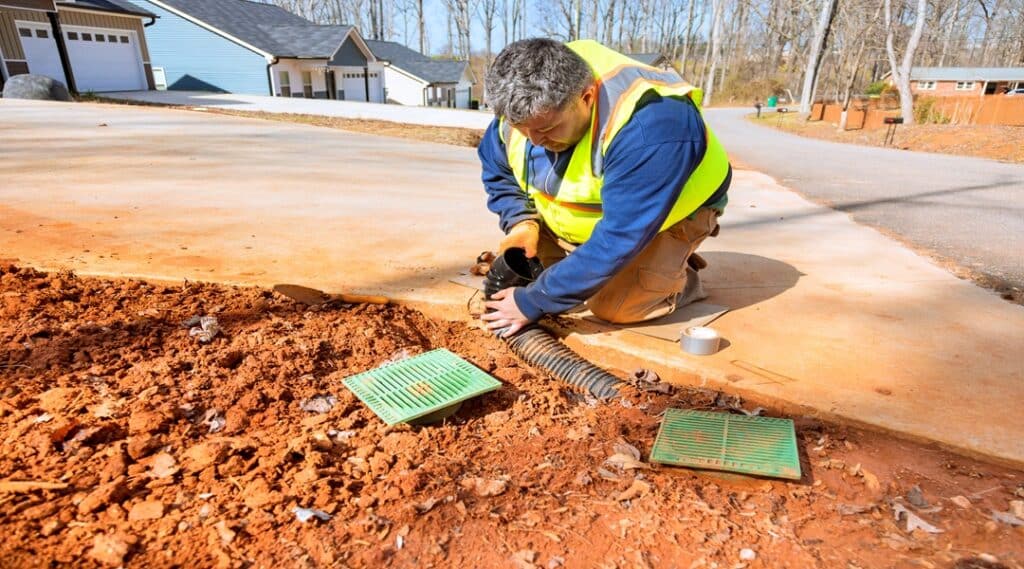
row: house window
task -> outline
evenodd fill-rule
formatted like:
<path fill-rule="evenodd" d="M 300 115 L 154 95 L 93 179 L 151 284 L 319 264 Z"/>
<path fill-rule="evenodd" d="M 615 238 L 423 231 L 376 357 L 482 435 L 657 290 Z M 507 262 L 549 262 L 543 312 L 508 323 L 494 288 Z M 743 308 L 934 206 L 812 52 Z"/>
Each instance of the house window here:
<path fill-rule="evenodd" d="M 971 81 L 969 82 L 965 81 L 961 81 L 956 83 L 956 91 L 969 91 L 974 90 L 975 82 Z"/>
<path fill-rule="evenodd" d="M 304 97 L 309 98 L 313 98 L 312 73 L 309 71 L 302 71 L 303 89 L 303 93 Z"/>
<path fill-rule="evenodd" d="M 280 86 L 281 96 L 286 97 L 291 97 L 290 79 L 288 71 L 279 71 L 279 82 Z"/>
<path fill-rule="evenodd" d="M 120 42 L 125 44 L 129 43 L 129 39 L 128 36 L 120 36 Z"/>
<path fill-rule="evenodd" d="M 936 86 L 936 81 L 918 81 L 918 90 L 935 90 Z"/>
<path fill-rule="evenodd" d="M 66 37 L 70 40 L 78 40 L 79 36 L 77 32 L 68 32 Z"/>
<path fill-rule="evenodd" d="M 37 29 L 36 32 L 36 37 L 38 38 L 42 38 L 44 39 L 49 37 L 47 30 L 43 29 Z"/>
<path fill-rule="evenodd" d="M 83 42 L 84 41 L 92 41 L 92 35 L 89 33 L 85 33 L 83 32 L 81 36 Z"/>
<path fill-rule="evenodd" d="M 19 28 L 19 35 L 22 37 L 32 38 L 32 30 L 29 28 Z"/>
<path fill-rule="evenodd" d="M 110 43 L 116 43 L 119 41 L 118 40 L 117 36 L 113 35 L 108 35 L 107 38 Z"/>
<path fill-rule="evenodd" d="M 96 34 L 95 37 L 95 41 L 98 42 L 105 42 L 105 36 L 102 34 Z"/>

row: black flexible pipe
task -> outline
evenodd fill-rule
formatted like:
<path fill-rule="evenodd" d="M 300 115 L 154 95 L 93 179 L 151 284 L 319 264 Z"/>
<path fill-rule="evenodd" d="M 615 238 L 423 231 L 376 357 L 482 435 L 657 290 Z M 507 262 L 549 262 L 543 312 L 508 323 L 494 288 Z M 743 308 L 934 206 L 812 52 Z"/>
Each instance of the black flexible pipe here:
<path fill-rule="evenodd" d="M 587 392 L 598 398 L 611 398 L 617 396 L 619 387 L 621 383 L 619 379 L 582 358 L 543 329 L 538 327 L 530 327 L 505 340 L 510 348 L 527 363 L 546 371 L 558 379 L 572 386 L 576 391 Z"/>
<path fill-rule="evenodd" d="M 510 348 L 526 362 L 547 372 L 581 392 L 588 392 L 597 398 L 610 398 L 618 395 L 619 379 L 582 358 L 546 331 L 537 326 L 531 326 L 506 339 Z M 511 248 L 494 260 L 485 278 L 485 297 L 489 299 L 494 293 L 505 288 L 530 284 L 544 269 L 537 260 L 527 258 L 523 249 Z"/>

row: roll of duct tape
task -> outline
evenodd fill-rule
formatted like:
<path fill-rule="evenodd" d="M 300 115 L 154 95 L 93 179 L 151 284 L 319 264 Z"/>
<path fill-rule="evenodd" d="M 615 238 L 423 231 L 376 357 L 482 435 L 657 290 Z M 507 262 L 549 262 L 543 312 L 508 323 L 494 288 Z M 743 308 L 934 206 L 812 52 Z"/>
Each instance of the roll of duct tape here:
<path fill-rule="evenodd" d="M 707 327 L 696 326 L 684 329 L 681 334 L 680 339 L 680 345 L 685 352 L 695 355 L 710 355 L 716 353 L 719 349 L 721 337 L 714 329 Z"/>

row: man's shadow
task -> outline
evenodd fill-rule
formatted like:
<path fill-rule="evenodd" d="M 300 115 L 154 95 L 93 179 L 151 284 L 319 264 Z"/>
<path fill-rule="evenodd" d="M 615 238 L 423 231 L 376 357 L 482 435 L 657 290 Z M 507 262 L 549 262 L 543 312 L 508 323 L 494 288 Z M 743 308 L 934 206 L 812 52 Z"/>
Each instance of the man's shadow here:
<path fill-rule="evenodd" d="M 689 318 L 710 314 L 717 311 L 712 305 L 720 305 L 730 311 L 734 311 L 764 302 L 794 287 L 803 274 L 790 264 L 778 260 L 751 254 L 723 251 L 699 251 L 700 255 L 708 262 L 708 267 L 700 272 L 703 287 L 708 295 L 706 299 L 679 309 L 674 313 L 659 319 L 637 324 L 611 324 L 591 318 L 557 319 L 561 326 L 581 334 L 601 333 L 616 329 L 629 329 L 636 326 L 663 325 L 672 327 L 673 337 L 677 335 L 673 327 L 678 326 L 680 330 Z M 586 306 L 582 305 L 576 311 L 586 311 Z M 723 348 L 729 344 L 725 341 Z"/>
<path fill-rule="evenodd" d="M 775 259 L 751 254 L 723 251 L 698 252 L 708 263 L 708 267 L 700 272 L 702 283 L 709 296 L 703 302 L 723 305 L 733 311 L 760 303 L 779 295 L 792 288 L 804 274 L 788 263 Z"/>

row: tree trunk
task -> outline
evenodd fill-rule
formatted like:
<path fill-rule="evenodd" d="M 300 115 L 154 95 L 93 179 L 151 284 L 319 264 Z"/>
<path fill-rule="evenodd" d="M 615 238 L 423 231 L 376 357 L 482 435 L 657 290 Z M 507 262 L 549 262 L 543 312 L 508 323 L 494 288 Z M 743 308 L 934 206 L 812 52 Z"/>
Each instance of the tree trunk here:
<path fill-rule="evenodd" d="M 827 43 L 827 38 L 835 15 L 837 0 L 824 0 L 821 9 L 811 44 L 807 63 L 804 73 L 804 77 L 800 108 L 800 113 L 809 113 L 812 104 L 823 52 Z"/>
<path fill-rule="evenodd" d="M 687 74 L 687 67 L 689 60 L 689 52 L 691 41 L 692 29 L 695 5 L 697 0 L 688 0 L 688 12 L 686 32 L 683 38 L 682 52 L 680 66 L 681 72 L 683 77 L 686 78 Z"/>
<path fill-rule="evenodd" d="M 704 92 L 704 105 L 710 105 L 713 97 L 717 69 L 719 60 L 721 28 L 721 24 L 724 0 L 713 0 L 713 14 L 711 40 L 706 60 L 709 61 L 709 67 L 707 73 Z"/>
<path fill-rule="evenodd" d="M 427 51 L 425 23 L 424 6 L 424 0 L 417 0 L 417 20 L 419 39 L 419 49 L 420 53 L 426 54 Z"/>
<path fill-rule="evenodd" d="M 892 76 L 897 86 L 900 97 L 901 114 L 905 124 L 914 124 L 913 101 L 910 85 L 910 73 L 913 59 L 922 35 L 926 18 L 927 0 L 918 0 L 916 22 L 911 36 L 906 47 L 902 61 L 899 65 L 894 44 L 895 24 L 892 18 L 891 0 L 885 0 L 885 22 L 887 27 L 886 40 L 886 50 L 892 72 Z"/>

